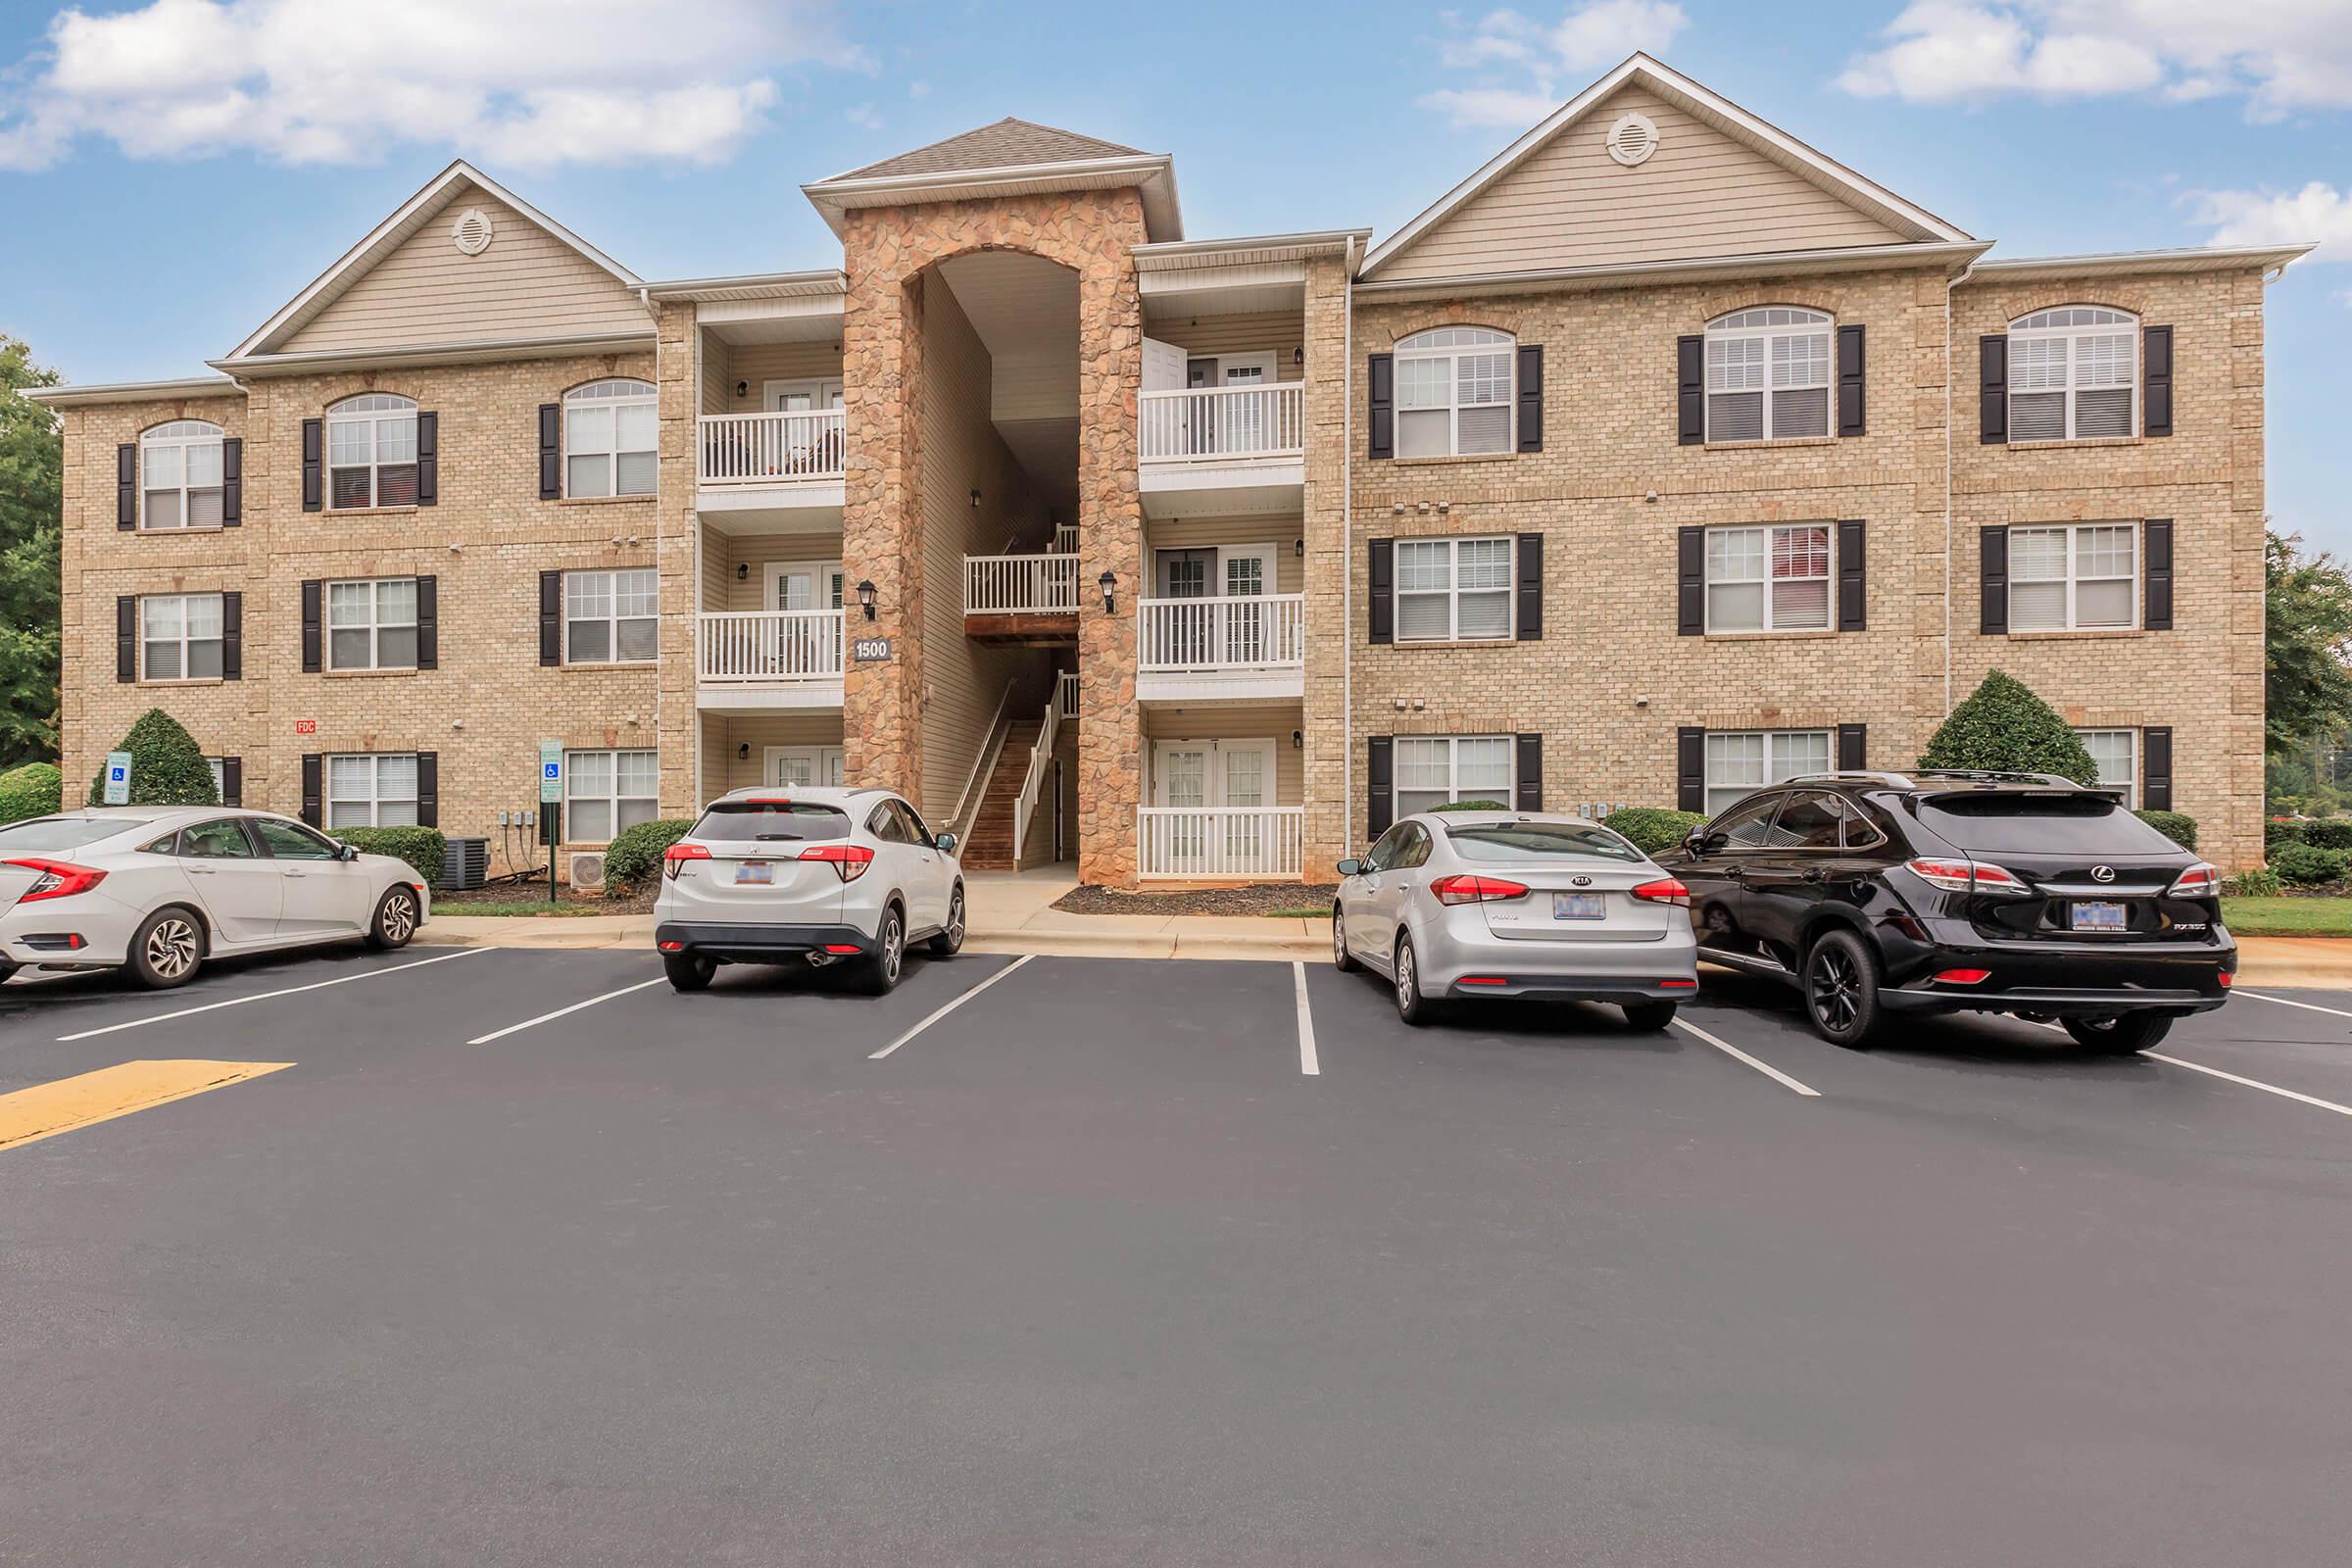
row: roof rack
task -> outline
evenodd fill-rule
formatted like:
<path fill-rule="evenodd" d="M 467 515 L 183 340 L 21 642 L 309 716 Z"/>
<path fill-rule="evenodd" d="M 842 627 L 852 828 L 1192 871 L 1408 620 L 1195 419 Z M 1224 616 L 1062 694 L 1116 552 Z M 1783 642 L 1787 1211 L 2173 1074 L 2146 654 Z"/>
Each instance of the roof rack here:
<path fill-rule="evenodd" d="M 2071 779 L 2045 772 L 2015 770 L 1930 768 L 1919 770 L 1916 776 L 1919 780 L 1951 780 L 2024 783 L 2040 787 L 2078 790 L 2086 788 Z"/>
<path fill-rule="evenodd" d="M 1911 779 L 1900 773 L 1887 770 L 1844 769 L 1796 775 L 1781 782 L 1788 784 L 1797 784 L 1847 781 L 1866 781 L 1900 789 L 1913 788 Z"/>

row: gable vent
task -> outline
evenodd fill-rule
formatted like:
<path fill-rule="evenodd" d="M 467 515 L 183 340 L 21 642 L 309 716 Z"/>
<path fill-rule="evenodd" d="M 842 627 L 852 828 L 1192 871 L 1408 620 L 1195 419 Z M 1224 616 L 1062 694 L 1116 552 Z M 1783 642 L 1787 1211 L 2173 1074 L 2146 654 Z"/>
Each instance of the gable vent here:
<path fill-rule="evenodd" d="M 1620 118 L 1610 128 L 1607 140 L 1607 149 L 1610 157 L 1619 164 L 1628 167 L 1638 166 L 1647 160 L 1657 149 L 1660 138 L 1656 125 L 1645 115 L 1629 114 Z"/>
<path fill-rule="evenodd" d="M 467 256 L 478 256 L 488 248 L 493 238 L 493 226 L 488 216 L 478 208 L 468 208 L 457 220 L 452 232 L 452 243 L 457 250 Z"/>

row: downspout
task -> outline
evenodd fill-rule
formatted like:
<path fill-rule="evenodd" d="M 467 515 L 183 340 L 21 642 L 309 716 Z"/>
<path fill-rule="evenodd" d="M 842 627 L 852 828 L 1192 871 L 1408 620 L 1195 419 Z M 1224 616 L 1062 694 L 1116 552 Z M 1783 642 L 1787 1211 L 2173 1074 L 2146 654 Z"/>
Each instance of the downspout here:
<path fill-rule="evenodd" d="M 1357 239 L 1349 237 L 1344 258 L 1343 439 L 1342 467 L 1343 485 L 1343 625 L 1341 631 L 1343 654 L 1343 849 L 1352 850 L 1353 798 L 1352 793 L 1352 636 L 1354 624 L 1352 610 L 1352 574 L 1353 561 L 1351 487 L 1353 455 L 1352 434 L 1352 283 L 1357 262 Z"/>
<path fill-rule="evenodd" d="M 1952 710 L 1953 571 L 1955 437 L 1954 431 L 1955 392 L 1954 294 L 1958 286 L 1968 280 L 1980 259 L 1973 256 L 1961 271 L 1947 279 L 1945 350 L 1945 438 L 1943 544 L 1943 671 L 1942 675 L 1943 714 L 1948 717 Z"/>

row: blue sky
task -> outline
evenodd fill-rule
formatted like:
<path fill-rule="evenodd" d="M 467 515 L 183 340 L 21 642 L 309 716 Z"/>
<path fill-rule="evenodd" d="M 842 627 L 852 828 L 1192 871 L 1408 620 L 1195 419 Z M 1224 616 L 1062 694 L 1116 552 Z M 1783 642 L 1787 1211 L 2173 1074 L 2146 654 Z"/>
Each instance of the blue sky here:
<path fill-rule="evenodd" d="M 846 7 L 787 0 L 153 0 L 148 5 L 0 3 L 0 325 L 80 382 L 200 373 L 454 156 L 467 156 L 646 278 L 833 265 L 839 250 L 797 185 L 1011 114 L 1176 157 L 1188 233 L 1199 236 L 1401 223 L 1560 101 L 1639 46 L 2013 256 L 2304 237 L 2327 243 L 2269 291 L 2270 496 L 2277 524 L 2352 554 L 2352 459 L 2335 428 L 2352 349 L 2352 0 L 1860 0 L 1812 6 L 1798 28 L 1784 8 L 1676 0 L 1596 0 L 1444 12 L 1413 4 L 987 5 L 890 0 Z"/>

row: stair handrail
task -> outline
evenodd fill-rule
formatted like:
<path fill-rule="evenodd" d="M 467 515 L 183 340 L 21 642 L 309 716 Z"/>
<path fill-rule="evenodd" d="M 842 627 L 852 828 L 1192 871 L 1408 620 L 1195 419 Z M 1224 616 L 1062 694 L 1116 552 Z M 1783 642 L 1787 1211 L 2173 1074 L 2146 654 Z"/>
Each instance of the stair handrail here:
<path fill-rule="evenodd" d="M 1062 718 L 1064 683 L 1075 683 L 1078 677 L 1074 671 L 1061 671 L 1050 687 L 1039 739 L 1033 749 L 1020 793 L 1014 802 L 1012 834 L 1014 869 L 1020 868 L 1029 820 L 1041 796 L 1044 780 L 1051 766 Z"/>
<path fill-rule="evenodd" d="M 973 767 L 955 808 L 950 814 L 946 825 L 961 839 L 967 839 L 970 831 L 969 815 L 975 814 L 983 793 L 976 788 L 992 771 L 1009 729 L 1009 705 L 1018 683 L 1018 675 L 1009 678 L 976 755 Z"/>

